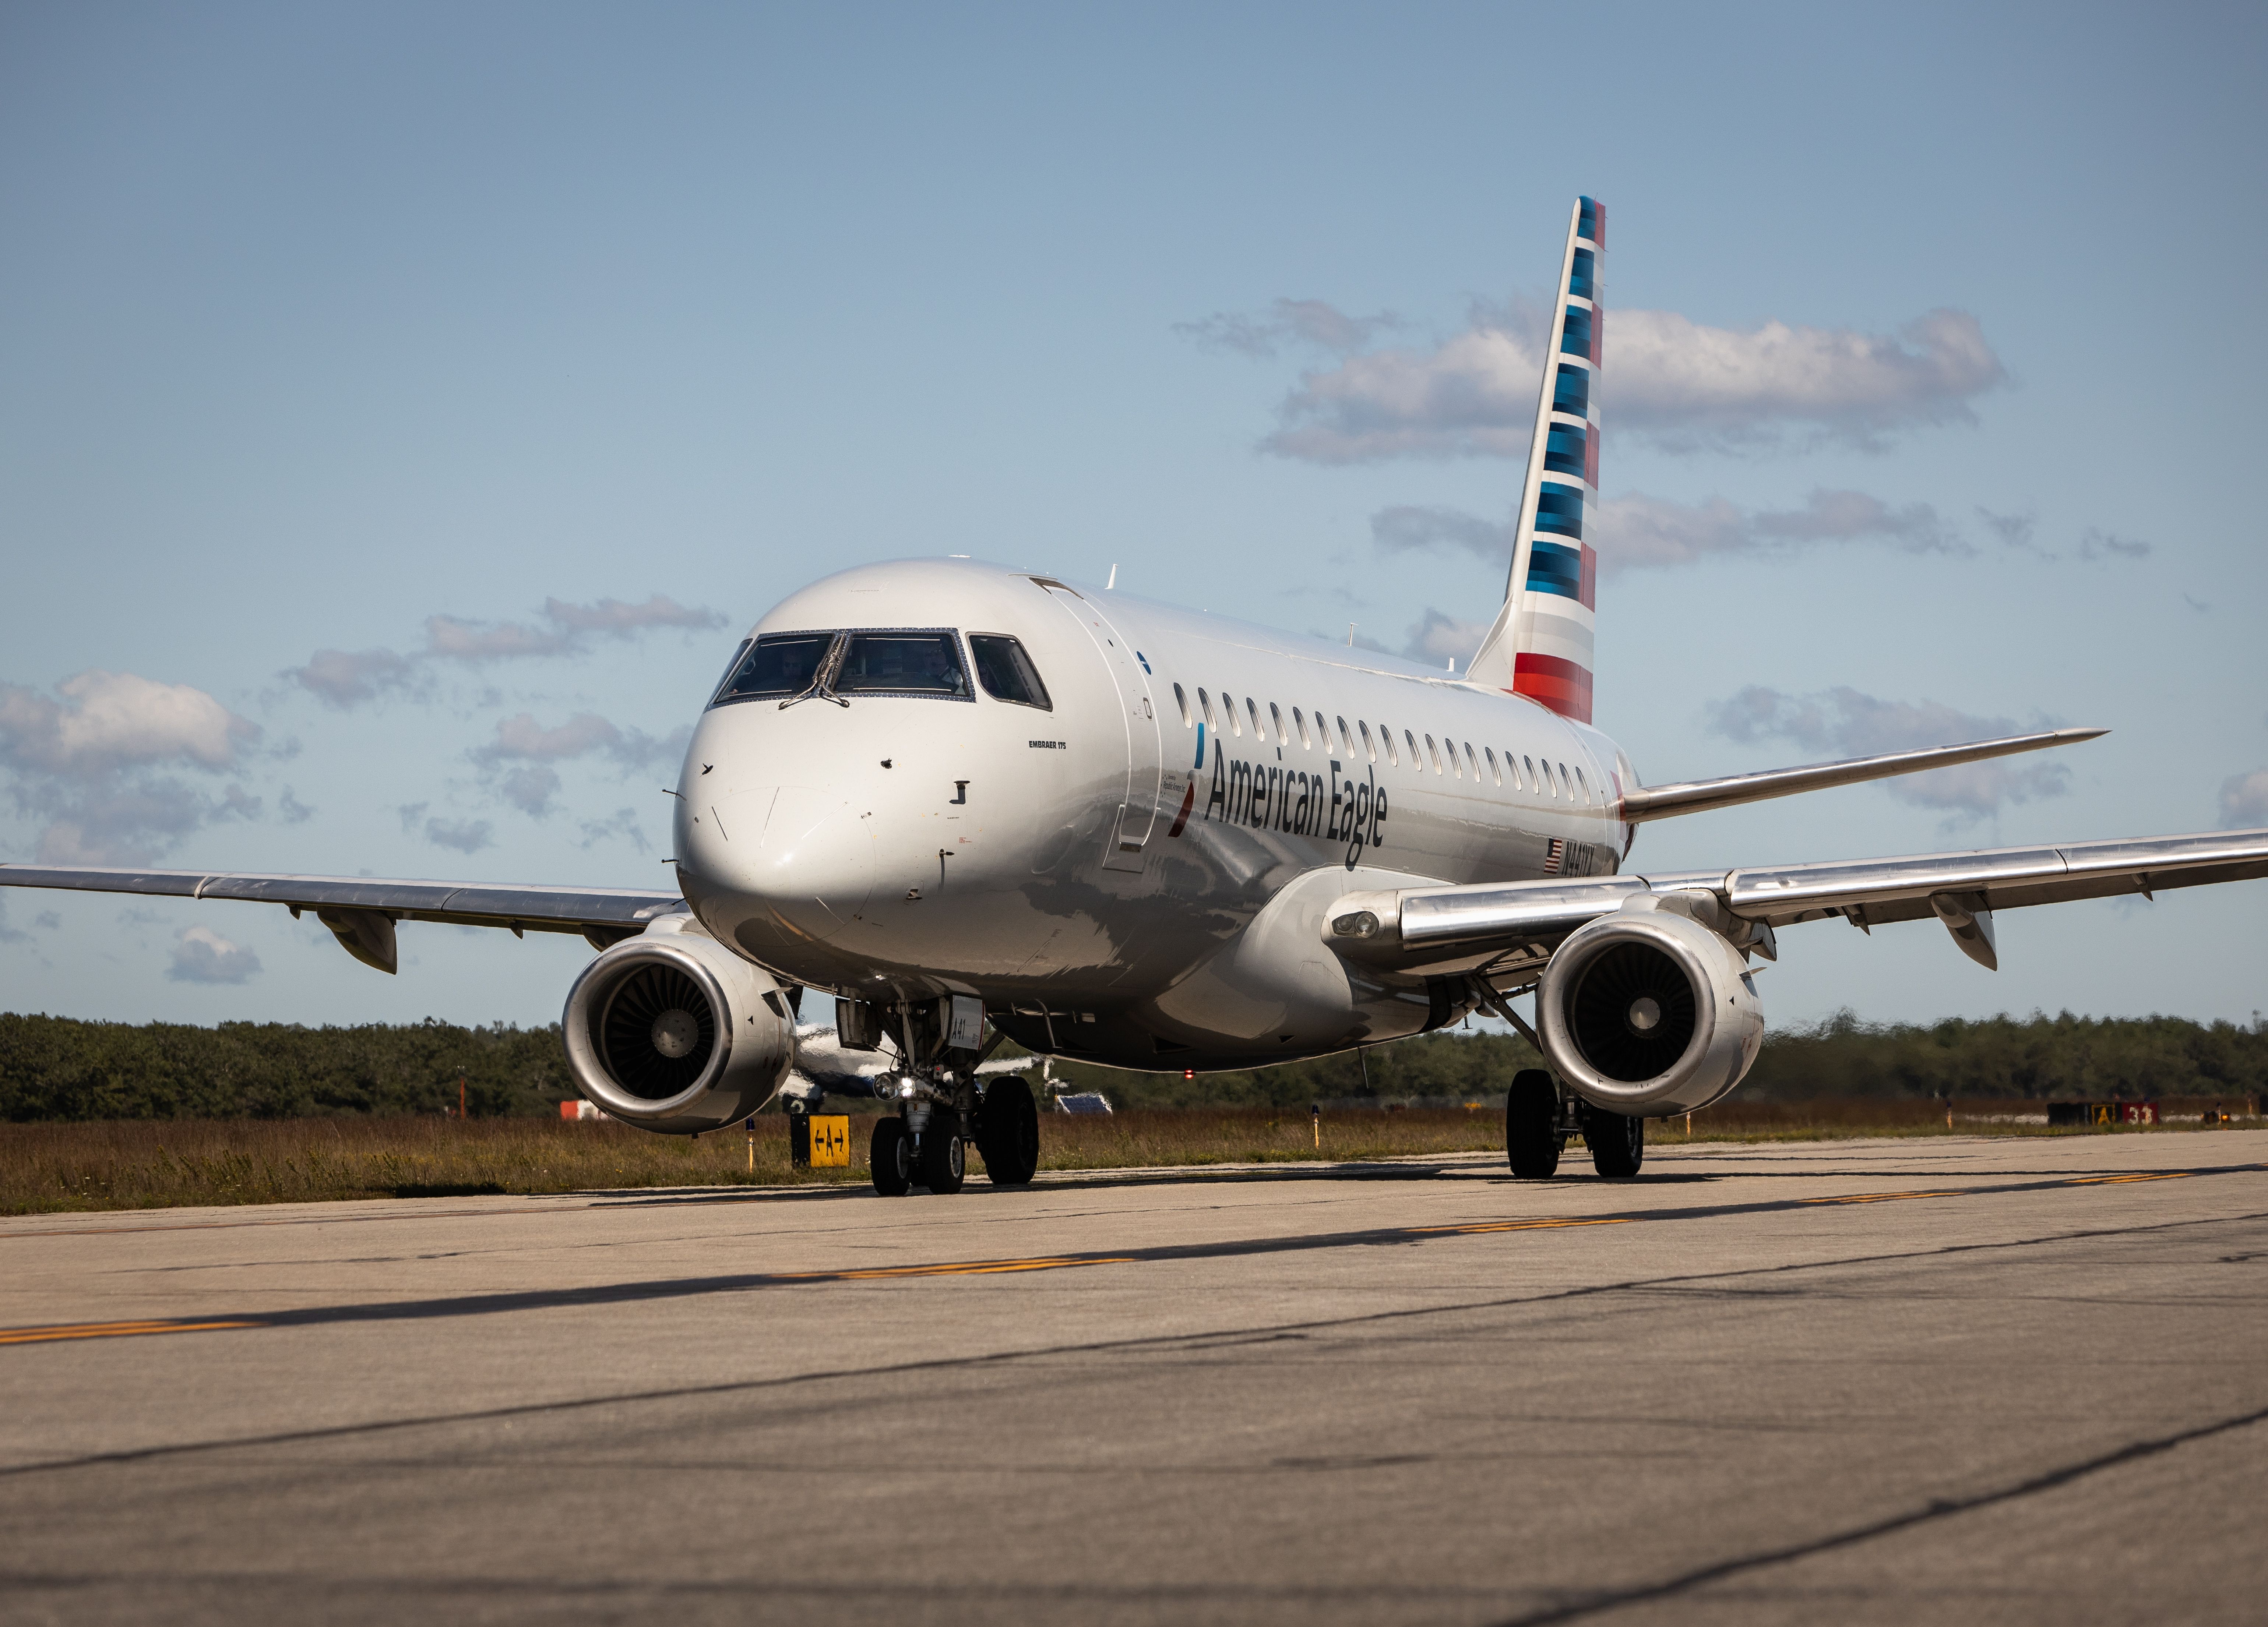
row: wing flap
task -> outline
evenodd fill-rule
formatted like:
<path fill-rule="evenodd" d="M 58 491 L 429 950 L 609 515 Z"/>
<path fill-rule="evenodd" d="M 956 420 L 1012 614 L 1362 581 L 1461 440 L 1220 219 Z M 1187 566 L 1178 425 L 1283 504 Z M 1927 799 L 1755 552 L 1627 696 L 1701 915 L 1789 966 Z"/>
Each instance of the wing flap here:
<path fill-rule="evenodd" d="M 1634 894 L 1699 890 L 1714 894 L 1734 916 L 1775 928 L 1840 916 L 1867 926 L 1937 917 L 1933 895 L 1970 899 L 1995 910 L 2268 877 L 2268 829 L 1738 870 L 1446 887 L 1349 894 L 1339 902 L 1322 929 L 1334 951 L 1380 971 L 1412 976 L 1484 968 L 1519 969 L 1542 964 L 1562 939 L 1589 921 L 1613 912 Z"/>
<path fill-rule="evenodd" d="M 1776 927 L 1859 910 L 1867 924 L 1930 917 L 1932 894 L 1977 892 L 1992 909 L 2156 892 L 2162 889 L 2256 879 L 2268 874 L 2268 829 L 1894 858 L 1734 871 L 1724 879 L 1721 894 L 1734 914 Z"/>

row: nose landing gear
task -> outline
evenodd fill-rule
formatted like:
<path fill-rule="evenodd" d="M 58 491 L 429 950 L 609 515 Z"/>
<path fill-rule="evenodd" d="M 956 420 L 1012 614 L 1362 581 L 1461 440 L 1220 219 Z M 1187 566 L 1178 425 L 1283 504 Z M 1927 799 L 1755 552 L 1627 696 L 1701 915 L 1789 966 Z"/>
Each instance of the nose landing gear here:
<path fill-rule="evenodd" d="M 918 1184 L 937 1196 L 959 1193 L 968 1179 L 968 1147 L 974 1143 L 992 1185 L 1014 1186 L 1030 1182 L 1038 1164 L 1039 1126 L 1030 1086 L 1012 1072 L 998 1073 L 986 1085 L 979 1069 L 1003 1036 L 996 1033 L 991 1046 L 977 1045 L 983 1012 L 976 998 L 957 996 L 927 1005 L 908 1002 L 888 1009 L 843 998 L 837 1011 L 865 1012 L 873 1021 L 858 1030 L 867 1049 L 885 1032 L 885 1018 L 897 1029 L 889 1037 L 900 1060 L 879 1082 L 880 1095 L 897 1103 L 897 1112 L 876 1121 L 870 1143 L 872 1182 L 879 1196 L 902 1196 Z M 838 1032 L 850 1032 L 838 1016 Z"/>

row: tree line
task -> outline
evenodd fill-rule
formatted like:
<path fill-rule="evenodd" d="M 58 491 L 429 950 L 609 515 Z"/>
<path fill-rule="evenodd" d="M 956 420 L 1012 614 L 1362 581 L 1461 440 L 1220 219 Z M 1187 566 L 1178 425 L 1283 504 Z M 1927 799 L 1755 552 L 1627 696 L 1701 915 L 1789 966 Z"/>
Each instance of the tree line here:
<path fill-rule="evenodd" d="M 574 1095 L 557 1026 L 464 1027 L 440 1022 L 313 1027 L 282 1024 L 136 1025 L 0 1013 L 0 1120 L 27 1121 L 443 1114 L 463 1103 L 474 1116 L 547 1115 Z M 1847 1010 L 1817 1024 L 1771 1032 L 1740 1093 L 1749 1100 L 1928 1097 L 2090 1100 L 2183 1096 L 2257 1098 L 2268 1088 L 2268 1024 L 2198 1023 L 2180 1018 L 2094 1019 L 2069 1014 L 1948 1020 L 1929 1025 L 1864 1023 Z M 1541 1065 L 1535 1051 L 1518 1036 L 1453 1029 L 1360 1052 L 1184 1079 L 1178 1071 L 1138 1074 L 1059 1060 L 1051 1071 L 1065 1087 L 1102 1089 L 1118 1107 L 1255 1106 L 1303 1111 L 1310 1101 L 1493 1101 L 1520 1069 Z"/>

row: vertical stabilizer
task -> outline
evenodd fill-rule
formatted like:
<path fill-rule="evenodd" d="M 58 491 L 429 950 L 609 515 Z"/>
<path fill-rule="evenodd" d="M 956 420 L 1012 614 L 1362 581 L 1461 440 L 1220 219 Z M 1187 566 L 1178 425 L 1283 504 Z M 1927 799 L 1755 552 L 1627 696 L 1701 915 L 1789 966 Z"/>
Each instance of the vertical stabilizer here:
<path fill-rule="evenodd" d="M 1598 383 L 1602 357 L 1603 206 L 1585 196 L 1575 206 L 1565 247 L 1527 473 L 1513 534 L 1513 551 L 1505 603 L 1467 672 L 1470 681 L 1524 695 L 1578 722 L 1591 722 L 1596 556 L 1584 539 L 1587 524 L 1596 519 L 1600 446 Z"/>

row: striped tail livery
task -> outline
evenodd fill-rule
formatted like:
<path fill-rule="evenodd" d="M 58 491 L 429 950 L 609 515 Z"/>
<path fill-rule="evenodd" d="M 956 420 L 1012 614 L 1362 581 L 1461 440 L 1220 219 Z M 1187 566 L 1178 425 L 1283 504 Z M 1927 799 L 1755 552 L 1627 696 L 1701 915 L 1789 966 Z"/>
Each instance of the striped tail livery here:
<path fill-rule="evenodd" d="M 1579 723 L 1592 721 L 1596 555 L 1584 539 L 1586 523 L 1596 517 L 1601 433 L 1597 387 L 1603 350 L 1603 206 L 1584 196 L 1575 205 L 1564 256 L 1529 458 L 1516 526 L 1506 600 L 1467 674 L 1471 680 L 1526 696 Z"/>

